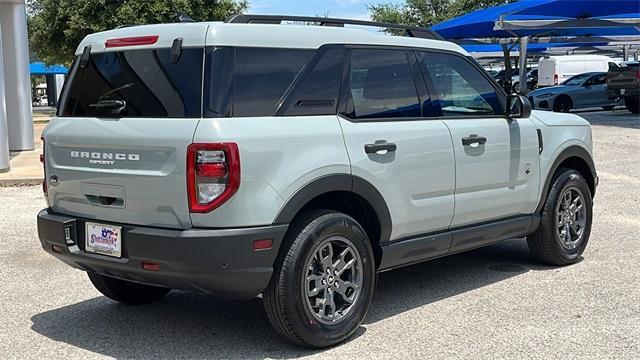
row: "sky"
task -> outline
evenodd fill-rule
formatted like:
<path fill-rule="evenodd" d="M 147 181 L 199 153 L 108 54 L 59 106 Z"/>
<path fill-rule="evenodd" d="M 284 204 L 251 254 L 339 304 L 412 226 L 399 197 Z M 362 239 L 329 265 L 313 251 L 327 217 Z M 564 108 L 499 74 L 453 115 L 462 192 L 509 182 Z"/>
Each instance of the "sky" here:
<path fill-rule="evenodd" d="M 250 7 L 248 13 L 253 14 L 291 15 L 308 16 L 324 16 L 363 20 L 370 20 L 369 13 L 367 9 L 367 5 L 385 3 L 401 3 L 404 1 L 398 0 L 249 0 Z"/>

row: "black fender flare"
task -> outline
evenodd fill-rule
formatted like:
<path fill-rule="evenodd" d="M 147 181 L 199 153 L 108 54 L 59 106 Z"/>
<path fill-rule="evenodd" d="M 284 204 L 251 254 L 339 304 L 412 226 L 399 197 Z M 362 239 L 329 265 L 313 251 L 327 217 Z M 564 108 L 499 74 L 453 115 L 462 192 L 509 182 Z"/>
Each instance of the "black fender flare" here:
<path fill-rule="evenodd" d="M 346 174 L 332 174 L 320 177 L 308 183 L 300 189 L 290 198 L 286 202 L 274 221 L 274 224 L 289 224 L 295 216 L 308 202 L 321 195 L 334 191 L 343 191 L 355 193 L 365 199 L 372 207 L 377 217 L 380 224 L 380 243 L 390 240 L 392 225 L 391 216 L 387 205 L 383 197 L 377 189 L 369 182 L 357 176 Z"/>
<path fill-rule="evenodd" d="M 570 158 L 575 157 L 579 158 L 587 164 L 593 178 L 593 182 L 590 187 L 593 189 L 591 196 L 595 196 L 595 192 L 597 185 L 597 175 L 592 157 L 586 149 L 577 145 L 572 145 L 563 150 L 555 159 L 546 178 L 539 202 L 534 213 L 539 213 L 541 212 L 555 174 L 561 163 Z"/>

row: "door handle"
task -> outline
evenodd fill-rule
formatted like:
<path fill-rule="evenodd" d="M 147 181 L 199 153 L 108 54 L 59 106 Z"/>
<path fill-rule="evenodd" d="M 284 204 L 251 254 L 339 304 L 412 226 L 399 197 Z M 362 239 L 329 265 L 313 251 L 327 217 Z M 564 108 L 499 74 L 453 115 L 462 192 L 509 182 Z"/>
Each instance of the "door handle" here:
<path fill-rule="evenodd" d="M 380 151 L 395 152 L 397 148 L 397 145 L 393 143 L 389 143 L 383 140 L 377 140 L 375 143 L 371 144 L 365 144 L 364 149 L 365 147 L 365 152 L 368 154 L 376 153 Z"/>
<path fill-rule="evenodd" d="M 472 134 L 471 136 L 465 137 L 462 138 L 462 142 L 463 146 L 467 146 L 471 145 L 475 143 L 480 144 L 485 144 L 487 140 L 485 137 L 479 136 L 475 134 Z"/>

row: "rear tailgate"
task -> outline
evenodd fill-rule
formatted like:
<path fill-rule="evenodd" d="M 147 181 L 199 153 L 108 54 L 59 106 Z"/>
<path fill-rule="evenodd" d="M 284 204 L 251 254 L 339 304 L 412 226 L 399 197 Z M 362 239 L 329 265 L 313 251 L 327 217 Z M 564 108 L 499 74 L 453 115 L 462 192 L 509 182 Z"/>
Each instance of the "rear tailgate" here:
<path fill-rule="evenodd" d="M 121 29 L 88 36 L 78 48 L 77 56 L 62 94 L 57 117 L 53 119 L 45 132 L 45 172 L 47 179 L 49 204 L 54 212 L 99 220 L 97 221 L 174 228 L 191 228 L 187 191 L 186 168 L 187 150 L 202 114 L 202 77 L 205 25 L 178 24 L 162 26 L 144 26 Z M 173 43 L 179 44 L 177 48 L 171 49 Z M 81 55 L 89 50 L 90 56 Z"/>
<path fill-rule="evenodd" d="M 179 228 L 191 227 L 188 205 L 186 178 L 186 150 L 192 139 L 198 119 L 139 119 L 55 118 L 45 132 L 46 174 L 48 180 L 48 200 L 53 211 L 108 222 Z M 49 180 L 55 176 L 58 182 Z"/>
<path fill-rule="evenodd" d="M 607 73 L 607 85 L 609 89 L 632 89 L 640 87 L 640 68 L 636 65 L 634 66 L 621 67 L 615 68 L 611 68 Z"/>

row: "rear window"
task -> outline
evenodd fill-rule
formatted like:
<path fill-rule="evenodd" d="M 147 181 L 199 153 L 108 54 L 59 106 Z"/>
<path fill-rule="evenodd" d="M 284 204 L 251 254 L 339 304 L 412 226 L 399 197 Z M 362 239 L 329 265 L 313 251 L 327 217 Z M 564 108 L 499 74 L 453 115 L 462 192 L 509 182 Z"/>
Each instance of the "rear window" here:
<path fill-rule="evenodd" d="M 97 53 L 92 54 L 89 61 L 84 68 L 80 67 L 78 58 L 74 64 L 70 77 L 60 101 L 58 116 L 69 117 L 201 117 L 201 76 L 203 49 L 193 49 L 185 48 L 176 62 L 172 63 L 170 59 L 170 49 L 137 50 Z M 113 106 L 115 102 L 124 106 Z"/>

